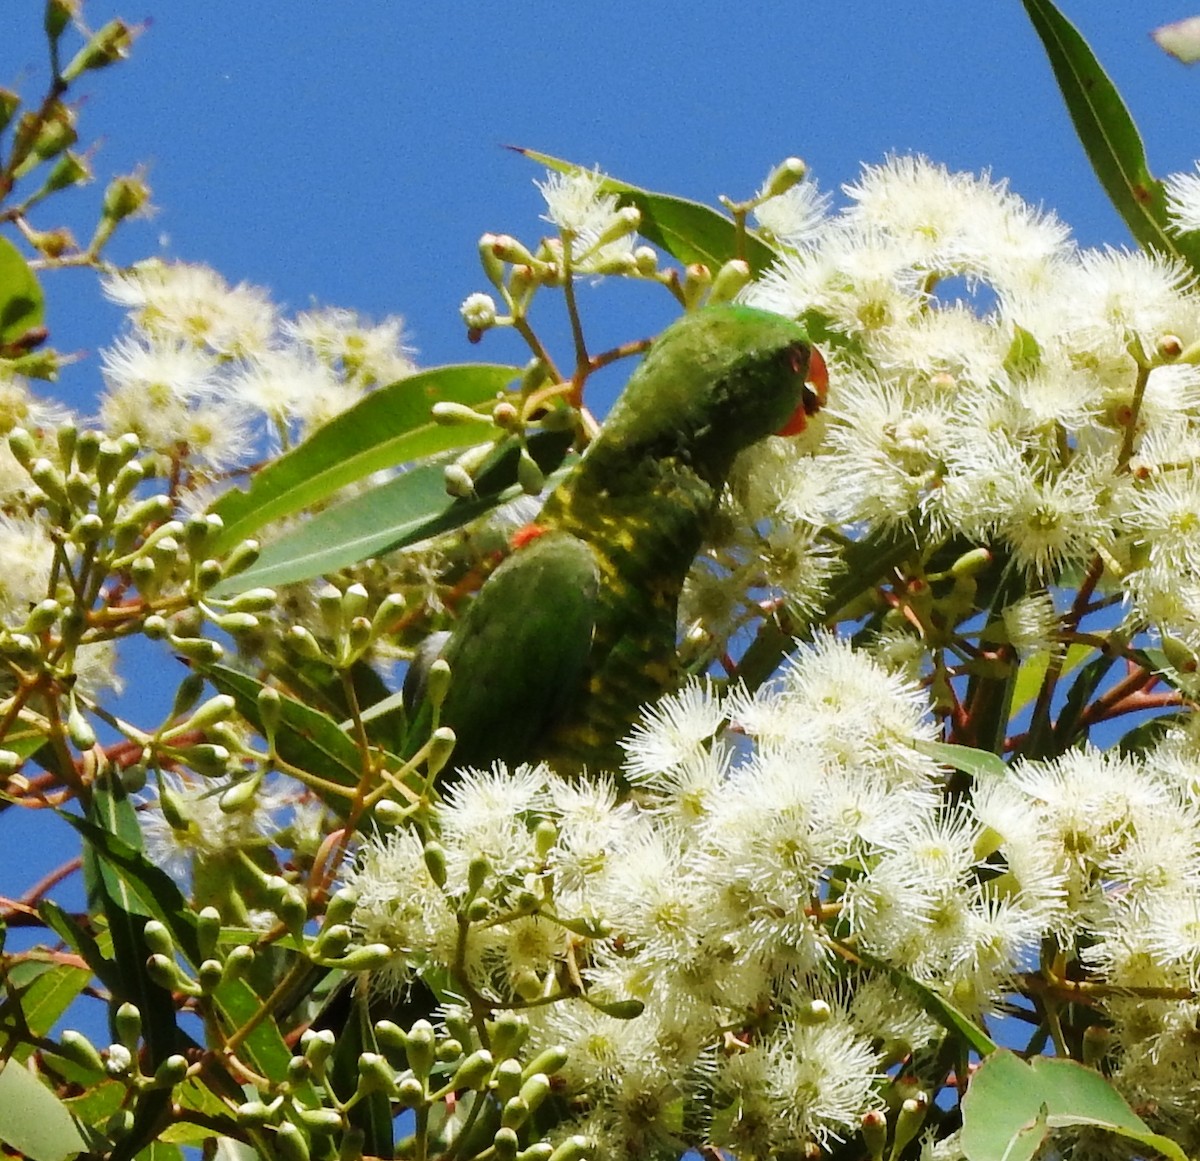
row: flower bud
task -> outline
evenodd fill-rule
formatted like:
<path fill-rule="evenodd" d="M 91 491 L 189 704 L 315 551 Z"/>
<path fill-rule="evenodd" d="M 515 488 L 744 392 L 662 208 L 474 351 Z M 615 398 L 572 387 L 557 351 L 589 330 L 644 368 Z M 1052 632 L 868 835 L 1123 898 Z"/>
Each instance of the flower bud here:
<path fill-rule="evenodd" d="M 685 268 L 682 291 L 685 308 L 690 309 L 694 308 L 699 302 L 704 293 L 712 285 L 712 275 L 709 267 L 702 263 L 692 263 Z"/>
<path fill-rule="evenodd" d="M 382 1055 L 374 1052 L 362 1052 L 358 1057 L 359 1091 L 366 1092 L 379 1092 L 390 1096 L 396 1091 L 396 1076 Z"/>
<path fill-rule="evenodd" d="M 872 1161 L 882 1161 L 886 1147 L 888 1133 L 886 1116 L 880 1110 L 871 1110 L 863 1115 L 861 1119 L 861 1133 L 869 1155 Z"/>
<path fill-rule="evenodd" d="M 545 486 L 545 476 L 526 448 L 522 447 L 518 460 L 517 471 L 517 479 L 522 491 L 528 495 L 539 495 Z"/>
<path fill-rule="evenodd" d="M 172 1088 L 182 1082 L 187 1075 L 188 1065 L 186 1058 L 180 1054 L 172 1054 L 162 1061 L 156 1070 L 154 1076 L 154 1088 Z"/>
<path fill-rule="evenodd" d="M 425 1089 L 421 1081 L 413 1077 L 404 1077 L 396 1086 L 395 1098 L 402 1108 L 417 1108 L 425 1102 Z"/>
<path fill-rule="evenodd" d="M 209 958 L 202 961 L 197 968 L 197 983 L 202 993 L 207 995 L 212 993 L 222 982 L 224 978 L 224 966 L 217 958 Z"/>
<path fill-rule="evenodd" d="M 255 960 L 256 954 L 252 946 L 243 944 L 234 947 L 226 957 L 223 970 L 223 979 L 227 981 L 243 978 L 249 971 Z"/>
<path fill-rule="evenodd" d="M 454 731 L 448 727 L 442 726 L 433 732 L 429 740 L 428 756 L 426 760 L 428 775 L 431 779 L 435 778 L 450 758 L 456 743 Z"/>
<path fill-rule="evenodd" d="M 282 1161 L 310 1161 L 310 1150 L 306 1139 L 299 1127 L 289 1121 L 285 1121 L 276 1129 L 275 1140 L 276 1149 Z"/>
<path fill-rule="evenodd" d="M 261 553 L 261 547 L 258 541 L 253 539 L 247 539 L 240 542 L 229 554 L 224 563 L 224 575 L 227 579 L 250 567 L 257 561 Z"/>
<path fill-rule="evenodd" d="M 492 421 L 489 416 L 481 413 L 468 406 L 452 401 L 441 401 L 434 404 L 431 409 L 431 416 L 435 422 L 445 426 L 466 425 L 474 425 L 491 426 Z"/>
<path fill-rule="evenodd" d="M 319 1071 L 330 1058 L 336 1046 L 336 1038 L 332 1030 L 328 1029 L 315 1030 L 309 1029 L 301 1036 L 300 1045 L 303 1053 L 315 1070 Z"/>
<path fill-rule="evenodd" d="M 117 1010 L 113 1017 L 113 1024 L 120 1043 L 131 1052 L 136 1051 L 141 1036 L 142 1022 L 140 1010 L 133 1003 L 125 1002 L 118 1006 Z"/>
<path fill-rule="evenodd" d="M 506 1058 L 515 1056 L 528 1037 L 529 1033 L 528 1020 L 514 1012 L 504 1011 L 499 1013 L 491 1026 L 491 1040 L 493 1053 L 502 1061 Z M 520 1078 L 520 1068 L 517 1076 Z"/>
<path fill-rule="evenodd" d="M 455 1072 L 451 1084 L 454 1089 L 461 1090 L 482 1091 L 490 1080 L 494 1066 L 494 1058 L 491 1052 L 481 1048 L 465 1059 Z"/>
<path fill-rule="evenodd" d="M 459 463 L 451 463 L 444 468 L 443 473 L 445 490 L 451 496 L 457 498 L 468 498 L 474 495 L 475 489 L 474 480 L 468 471 Z"/>
<path fill-rule="evenodd" d="M 389 798 L 384 798 L 377 801 L 373 810 L 373 817 L 378 824 L 385 827 L 399 826 L 409 815 L 409 809 Z"/>
<path fill-rule="evenodd" d="M 896 1119 L 893 1141 L 891 1147 L 892 1155 L 899 1156 L 920 1130 L 924 1123 L 929 1106 L 928 1096 L 924 1093 L 917 1093 L 914 1097 L 904 1100 Z"/>
<path fill-rule="evenodd" d="M 298 1120 L 313 1133 L 325 1135 L 339 1131 L 343 1126 L 343 1115 L 335 1108 L 310 1108 L 298 1107 L 295 1114 Z"/>
<path fill-rule="evenodd" d="M 215 955 L 222 924 L 220 914 L 216 908 L 210 905 L 202 908 L 197 915 L 196 932 L 197 943 L 201 956 L 209 959 Z"/>
<path fill-rule="evenodd" d="M 591 1143 L 587 1137 L 580 1135 L 574 1135 L 561 1143 L 556 1147 L 550 1157 L 549 1161 L 588 1161 L 592 1153 Z"/>
<path fill-rule="evenodd" d="M 89 1039 L 82 1033 L 73 1029 L 64 1029 L 60 1036 L 58 1051 L 65 1057 L 81 1067 L 94 1071 L 104 1072 L 104 1062 L 99 1052 Z"/>
<path fill-rule="evenodd" d="M 560 1071 L 565 1066 L 569 1059 L 569 1054 L 563 1046 L 551 1046 L 540 1053 L 523 1068 L 522 1077 L 526 1080 L 539 1073 L 551 1076 Z"/>
<path fill-rule="evenodd" d="M 447 880 L 446 850 L 436 841 L 430 840 L 425 845 L 423 849 L 423 856 L 425 864 L 431 878 L 439 888 L 444 887 Z"/>
<path fill-rule="evenodd" d="M 534 1073 L 523 1082 L 518 1097 L 531 1112 L 536 1110 L 545 1099 L 549 1096 L 551 1089 L 550 1081 L 546 1075 L 541 1073 Z"/>
<path fill-rule="evenodd" d="M 435 1049 L 436 1041 L 434 1029 L 428 1021 L 422 1019 L 415 1022 L 406 1036 L 406 1054 L 409 1067 L 417 1077 L 424 1079 L 428 1077 L 436 1061 Z"/>
<path fill-rule="evenodd" d="M 519 1148 L 519 1138 L 514 1128 L 502 1124 L 493 1137 L 492 1152 L 497 1161 L 515 1161 Z"/>
<path fill-rule="evenodd" d="M 375 943 L 358 948 L 337 962 L 336 966 L 345 971 L 357 972 L 378 970 L 388 965 L 394 957 L 394 952 L 387 944 Z"/>
<path fill-rule="evenodd" d="M 707 303 L 712 304 L 731 302 L 752 279 L 752 272 L 748 263 L 741 259 L 731 259 L 722 265 L 713 280 Z"/>
<path fill-rule="evenodd" d="M 168 956 L 173 956 L 175 952 L 175 947 L 170 934 L 165 925 L 159 921 L 151 919 L 145 923 L 143 930 L 144 937 L 147 947 L 153 952 Z"/>
<path fill-rule="evenodd" d="M 62 77 L 68 84 L 76 79 L 86 71 L 102 69 L 128 57 L 133 43 L 134 33 L 122 19 L 112 19 L 96 32 L 71 60 L 63 71 Z"/>
<path fill-rule="evenodd" d="M 787 158 L 771 171 L 764 184 L 760 199 L 764 201 L 781 195 L 802 181 L 807 173 L 807 166 L 800 158 L 793 156 Z"/>

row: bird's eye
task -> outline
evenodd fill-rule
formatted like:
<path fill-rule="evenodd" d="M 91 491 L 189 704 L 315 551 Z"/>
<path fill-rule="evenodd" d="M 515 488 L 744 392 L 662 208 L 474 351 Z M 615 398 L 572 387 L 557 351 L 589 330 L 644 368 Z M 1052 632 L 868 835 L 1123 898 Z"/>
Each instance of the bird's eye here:
<path fill-rule="evenodd" d="M 818 350 L 803 343 L 798 343 L 789 348 L 788 355 L 793 370 L 797 375 L 804 371 L 806 378 L 799 405 L 777 434 L 785 436 L 797 435 L 805 430 L 807 418 L 815 414 L 825 403 L 828 386 L 828 372 L 823 358 Z"/>

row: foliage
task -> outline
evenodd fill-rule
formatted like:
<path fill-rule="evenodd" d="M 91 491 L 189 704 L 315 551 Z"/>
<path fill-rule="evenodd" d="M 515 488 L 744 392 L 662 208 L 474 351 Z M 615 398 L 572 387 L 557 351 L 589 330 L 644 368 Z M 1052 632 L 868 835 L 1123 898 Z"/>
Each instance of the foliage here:
<path fill-rule="evenodd" d="M 471 338 L 512 327 L 530 347 L 530 365 L 413 366 L 398 318 L 372 323 L 336 309 L 283 317 L 265 293 L 194 265 L 109 265 L 105 244 L 150 195 L 138 174 L 110 183 L 89 245 L 32 224 L 57 192 L 90 178 L 66 96 L 79 77 L 124 58 L 136 31 L 116 20 L 59 58 L 79 26 L 73 3 L 45 5 L 51 81 L 35 106 L 0 91 L 0 414 L 7 438 L 0 471 L 0 808 L 15 829 L 26 810 L 54 811 L 78 841 L 86 908 L 65 910 L 50 880 L 0 904 L 0 1142 L 36 1160 L 180 1155 L 184 1147 L 294 1159 L 372 1156 L 495 1158 L 675 1157 L 692 1147 L 756 1156 L 985 1158 L 1034 1154 L 1050 1133 L 1063 1153 L 1199 1151 L 1200 733 L 1194 713 L 1200 636 L 1200 178 L 1154 179 L 1132 118 L 1083 39 L 1047 0 L 1025 0 L 1095 170 L 1143 250 L 1082 252 L 1063 225 L 995 183 L 906 156 L 868 167 L 836 212 L 791 158 L 752 196 L 711 208 L 537 155 L 553 235 L 533 243 L 487 233 L 478 248 L 487 288 L 462 303 Z M 579 286 L 600 276 L 655 283 L 686 312 L 737 299 L 803 321 L 829 367 L 829 400 L 800 435 L 764 439 L 739 456 L 679 603 L 679 666 L 623 743 L 621 768 L 576 775 L 543 763 L 461 769 L 438 715 L 446 685 L 473 675 L 430 668 L 422 714 L 394 690 L 430 634 L 459 625 L 511 540 L 597 438 L 587 382 L 598 369 L 644 352 L 650 338 L 592 351 Z M 89 425 L 31 390 L 63 361 L 45 346 L 42 275 L 68 265 L 93 268 L 130 323 L 103 356 L 104 391 Z M 164 722 L 128 721 L 113 710 L 119 648 L 140 636 L 183 663 Z M 573 349 L 552 354 L 534 323 L 549 298 L 566 308 Z M 101 1043 L 74 1028 L 99 1001 L 109 1024 Z M 637 532 L 596 522 L 596 541 Z"/>

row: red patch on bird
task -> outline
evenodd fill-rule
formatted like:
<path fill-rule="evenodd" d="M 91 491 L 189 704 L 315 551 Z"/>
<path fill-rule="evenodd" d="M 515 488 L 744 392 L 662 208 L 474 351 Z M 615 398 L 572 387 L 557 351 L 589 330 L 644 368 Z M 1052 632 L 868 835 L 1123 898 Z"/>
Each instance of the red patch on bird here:
<path fill-rule="evenodd" d="M 514 551 L 520 549 L 549 531 L 548 527 L 533 523 L 529 523 L 516 530 L 511 537 L 511 546 Z"/>
<path fill-rule="evenodd" d="M 807 419 L 818 411 L 826 401 L 828 389 L 828 371 L 824 360 L 817 348 L 813 347 L 807 351 L 807 374 L 800 404 L 777 434 L 783 436 L 794 436 L 804 431 L 807 425 Z M 798 374 L 802 365 L 801 352 L 798 347 L 793 353 L 793 366 Z"/>

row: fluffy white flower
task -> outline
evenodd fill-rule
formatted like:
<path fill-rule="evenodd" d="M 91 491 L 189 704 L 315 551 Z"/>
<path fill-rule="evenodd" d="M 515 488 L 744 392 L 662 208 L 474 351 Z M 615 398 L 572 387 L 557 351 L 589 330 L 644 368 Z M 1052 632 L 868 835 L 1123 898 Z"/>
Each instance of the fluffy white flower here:
<path fill-rule="evenodd" d="M 223 356 L 236 357 L 260 353 L 268 348 L 275 325 L 275 310 L 264 291 L 244 285 L 231 288 L 219 274 L 205 266 L 151 260 L 107 277 L 102 285 L 107 298 L 128 309 L 136 326 L 152 340 L 202 345 Z"/>
<path fill-rule="evenodd" d="M 1169 175 L 1164 182 L 1167 201 L 1167 210 L 1177 228 L 1182 232 L 1189 232 L 1200 230 L 1200 162 L 1195 173 L 1181 173 Z"/>

